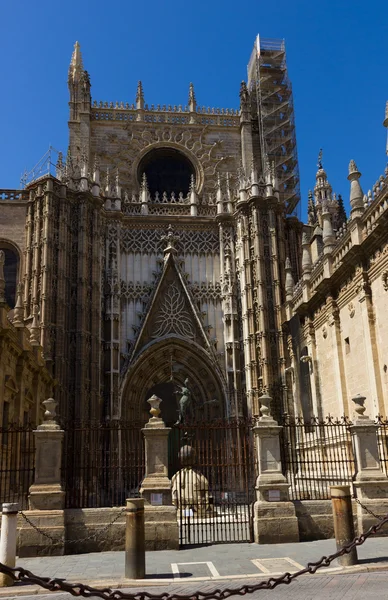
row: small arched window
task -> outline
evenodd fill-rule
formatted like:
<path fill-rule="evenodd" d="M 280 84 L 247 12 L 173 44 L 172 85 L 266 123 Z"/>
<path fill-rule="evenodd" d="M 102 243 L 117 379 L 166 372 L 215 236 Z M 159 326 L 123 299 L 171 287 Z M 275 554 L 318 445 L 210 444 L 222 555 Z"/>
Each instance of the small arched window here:
<path fill-rule="evenodd" d="M 0 250 L 4 251 L 4 256 L 5 260 L 4 265 L 5 293 L 6 301 L 10 308 L 14 308 L 16 301 L 16 289 L 17 283 L 19 262 L 19 258 L 16 252 L 8 247 L 2 247 L 0 244 Z"/>

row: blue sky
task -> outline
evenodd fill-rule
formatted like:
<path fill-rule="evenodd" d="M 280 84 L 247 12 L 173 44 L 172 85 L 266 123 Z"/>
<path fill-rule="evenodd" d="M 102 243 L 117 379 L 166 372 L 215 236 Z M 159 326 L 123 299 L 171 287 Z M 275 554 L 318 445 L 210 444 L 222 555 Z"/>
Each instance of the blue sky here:
<path fill-rule="evenodd" d="M 150 104 L 186 104 L 189 81 L 194 83 L 198 104 L 216 107 L 238 107 L 239 82 L 246 77 L 246 68 L 256 34 L 266 37 L 285 38 L 289 71 L 293 84 L 303 205 L 307 206 L 307 190 L 314 185 L 318 151 L 322 146 L 324 164 L 334 189 L 348 199 L 347 165 L 354 158 L 363 175 L 361 181 L 365 192 L 384 170 L 386 132 L 382 126 L 385 103 L 388 98 L 388 2 L 381 0 L 359 1 L 332 0 L 317 2 L 312 0 L 278 1 L 247 0 L 243 3 L 228 1 L 190 2 L 162 1 L 112 2 L 72 0 L 60 4 L 43 0 L 33 3 L 25 0 L 2 3 L 0 14 L 2 25 L 2 50 L 0 54 L 0 70 L 2 89 L 0 96 L 0 188 L 18 188 L 22 170 L 33 167 L 50 145 L 66 152 L 68 107 L 67 72 L 74 42 L 80 41 L 85 66 L 91 77 L 93 100 L 134 102 L 138 78 L 143 81 L 146 102 Z"/>

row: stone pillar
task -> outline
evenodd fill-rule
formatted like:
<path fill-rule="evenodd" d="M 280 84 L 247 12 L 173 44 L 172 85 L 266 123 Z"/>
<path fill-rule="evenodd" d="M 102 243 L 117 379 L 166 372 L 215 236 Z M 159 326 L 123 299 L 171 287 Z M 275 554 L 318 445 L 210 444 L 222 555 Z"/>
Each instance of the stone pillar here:
<path fill-rule="evenodd" d="M 171 428 L 167 428 L 161 417 L 159 407 L 161 399 L 154 395 L 147 401 L 151 406 L 150 412 L 152 416 L 142 430 L 145 440 L 146 473 L 141 486 L 140 492 L 145 501 L 145 542 L 147 550 L 177 549 L 179 545 L 179 535 L 177 519 L 177 509 L 172 503 L 171 482 L 168 476 L 168 438 Z"/>
<path fill-rule="evenodd" d="M 29 490 L 29 507 L 28 516 L 31 521 L 59 541 L 53 544 L 35 531 L 32 527 L 23 525 L 19 533 L 19 556 L 54 555 L 63 555 L 65 541 L 64 514 L 65 494 L 61 484 L 61 472 L 62 446 L 64 433 L 56 421 L 56 407 L 57 403 L 52 397 L 42 402 L 45 408 L 44 421 L 34 432 L 36 449 L 35 460 L 35 479 Z"/>
<path fill-rule="evenodd" d="M 57 423 L 55 419 L 56 415 L 55 411 L 57 403 L 53 398 L 43 401 L 46 410 L 44 414 L 44 422 L 34 431 L 36 448 L 35 463 L 35 480 L 29 491 L 29 506 L 30 510 L 64 509 L 65 494 L 61 485 L 61 471 L 62 447 L 64 432 Z"/>
<path fill-rule="evenodd" d="M 380 465 L 377 436 L 377 425 L 365 413 L 366 408 L 364 405 L 366 398 L 359 394 L 352 399 L 356 413 L 351 430 L 355 455 L 356 476 L 354 482 L 354 486 L 358 500 L 369 509 L 380 516 L 385 516 L 388 511 L 388 478 L 382 470 Z M 377 520 L 357 503 L 357 512 L 358 532 L 366 531 Z M 384 528 L 379 535 L 388 535 Z"/>
<path fill-rule="evenodd" d="M 289 499 L 289 485 L 282 472 L 280 453 L 280 443 L 279 439 L 281 428 L 270 414 L 270 404 L 271 398 L 265 394 L 259 398 L 261 405 L 261 416 L 253 429 L 256 440 L 256 444 L 258 455 L 258 475 L 256 483 L 256 491 L 257 499 L 254 505 L 254 541 L 261 544 L 274 543 L 297 542 L 299 538 L 298 524 L 294 505 Z"/>

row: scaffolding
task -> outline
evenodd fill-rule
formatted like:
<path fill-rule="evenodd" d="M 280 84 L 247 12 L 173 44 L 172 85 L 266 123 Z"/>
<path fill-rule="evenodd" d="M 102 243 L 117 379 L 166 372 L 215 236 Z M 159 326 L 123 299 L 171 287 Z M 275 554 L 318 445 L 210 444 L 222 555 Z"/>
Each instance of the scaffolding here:
<path fill-rule="evenodd" d="M 257 115 L 259 130 L 263 173 L 266 168 L 266 160 L 274 164 L 279 185 L 280 194 L 287 207 L 287 214 L 296 216 L 299 211 L 300 190 L 293 103 L 292 88 L 287 71 L 285 45 L 284 40 L 261 38 L 257 36 L 248 66 L 248 88 L 254 101 L 253 106 L 257 111 Z"/>

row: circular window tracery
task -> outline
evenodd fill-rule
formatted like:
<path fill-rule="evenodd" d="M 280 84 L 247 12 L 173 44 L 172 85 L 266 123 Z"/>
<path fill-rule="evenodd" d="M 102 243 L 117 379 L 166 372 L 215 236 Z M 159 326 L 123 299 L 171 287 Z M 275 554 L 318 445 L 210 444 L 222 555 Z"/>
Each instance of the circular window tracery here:
<path fill-rule="evenodd" d="M 140 162 L 137 175 L 139 184 L 141 183 L 144 172 L 147 179 L 148 188 L 152 201 L 166 193 L 168 200 L 172 196 L 178 199 L 180 197 L 186 198 L 189 192 L 191 177 L 195 175 L 195 170 L 190 160 L 182 153 L 172 148 L 156 148 L 145 155 Z"/>

